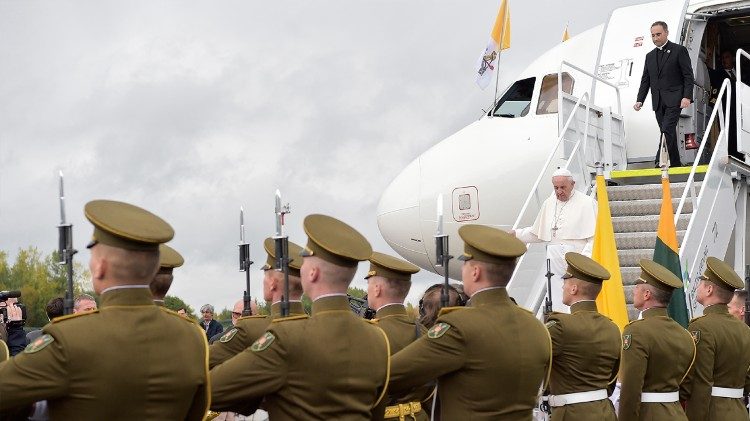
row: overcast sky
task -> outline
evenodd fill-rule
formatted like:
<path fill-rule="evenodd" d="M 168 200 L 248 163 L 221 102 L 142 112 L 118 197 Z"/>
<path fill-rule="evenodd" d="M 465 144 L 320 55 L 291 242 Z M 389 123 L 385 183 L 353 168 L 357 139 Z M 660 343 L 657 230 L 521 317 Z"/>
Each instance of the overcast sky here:
<path fill-rule="evenodd" d="M 425 150 L 479 117 L 481 109 L 493 101 L 491 89 L 483 93 L 473 82 L 474 63 L 486 44 L 500 0 L 295 1 L 0 1 L 0 248 L 14 257 L 18 249 L 33 245 L 48 253 L 57 248 L 57 171 L 66 172 L 67 215 L 74 226 L 76 260 L 87 266 L 89 254 L 85 247 L 93 228 L 83 216 L 83 204 L 92 199 L 119 199 L 147 208 L 170 222 L 177 233 L 171 244 L 186 257 L 186 265 L 178 270 L 171 292 L 195 307 L 211 302 L 219 309 L 231 306 L 244 291 L 244 274 L 237 272 L 240 206 L 244 206 L 252 259 L 252 296 L 261 295 L 262 239 L 273 234 L 273 193 L 278 187 L 293 209 L 287 220 L 290 239 L 302 245 L 307 241 L 300 222 L 309 213 L 328 213 L 354 226 L 368 238 L 376 250 L 392 253 L 377 229 L 376 208 L 381 192 L 403 167 Z M 536 57 L 559 42 L 567 21 L 572 36 L 605 21 L 613 7 L 642 1 L 548 0 L 511 0 L 512 46 L 502 56 L 500 86 L 507 84 Z M 415 304 L 425 287 L 440 280 L 434 273 L 419 274 L 408 300 Z M 365 287 L 363 263 L 353 286 Z"/>

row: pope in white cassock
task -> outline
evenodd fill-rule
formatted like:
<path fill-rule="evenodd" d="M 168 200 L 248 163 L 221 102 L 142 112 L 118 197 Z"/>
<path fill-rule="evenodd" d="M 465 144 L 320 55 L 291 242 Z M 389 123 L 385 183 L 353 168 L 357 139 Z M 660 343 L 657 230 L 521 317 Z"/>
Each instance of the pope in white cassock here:
<path fill-rule="evenodd" d="M 596 224 L 597 204 L 594 199 L 575 189 L 575 182 L 571 173 L 565 169 L 559 169 L 553 173 L 552 180 L 554 192 L 543 204 L 533 226 L 515 230 L 514 235 L 525 243 L 547 242 L 547 256 L 550 260 L 550 267 L 553 274 L 551 281 L 552 298 L 554 311 L 569 313 L 569 306 L 562 304 L 562 277 L 565 273 L 567 265 L 565 259 L 565 253 L 573 251 L 591 257 Z"/>

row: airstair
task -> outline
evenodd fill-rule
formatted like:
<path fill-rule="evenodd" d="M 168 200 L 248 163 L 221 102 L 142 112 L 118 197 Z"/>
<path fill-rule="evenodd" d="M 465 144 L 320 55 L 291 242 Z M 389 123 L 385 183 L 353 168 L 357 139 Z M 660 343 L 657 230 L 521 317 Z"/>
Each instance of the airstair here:
<path fill-rule="evenodd" d="M 597 166 L 604 166 L 604 176 L 608 181 L 608 193 L 629 317 L 635 320 L 638 312 L 633 307 L 633 289 L 640 272 L 639 259 L 653 257 L 662 198 L 661 171 L 653 168 L 637 170 L 628 167 L 626 156 L 626 139 L 622 117 L 619 111 L 619 91 L 614 104 L 597 104 L 589 100 L 595 86 L 609 85 L 606 81 L 576 67 L 592 79 L 592 89 L 577 98 L 558 90 L 561 105 L 559 138 L 540 173 L 514 225 L 513 229 L 531 225 L 545 200 L 552 194 L 550 175 L 558 168 L 566 168 L 573 173 L 577 188 L 594 197 L 594 178 Z M 723 98 L 732 106 L 732 85 L 726 80 L 721 88 L 717 102 L 705 127 L 711 127 L 717 122 L 718 137 L 712 151 L 705 150 L 710 143 L 710 131 L 706 130 L 696 157 L 706 156 L 711 152 L 708 165 L 699 165 L 697 158 L 692 167 L 670 168 L 670 183 L 686 297 L 691 316 L 702 315 L 702 307 L 694 300 L 698 277 L 704 272 L 706 257 L 713 256 L 734 261 L 735 271 L 745 274 L 746 224 L 750 166 L 729 156 L 727 151 L 729 116 L 722 105 Z M 545 243 L 530 244 L 528 252 L 521 258 L 508 286 L 509 293 L 522 306 L 542 316 L 544 298 L 547 292 Z M 750 94 L 750 87 L 737 81 L 741 100 L 743 92 Z M 563 61 L 560 72 L 566 67 L 575 67 Z M 560 291 L 553 291 L 553 297 L 560 298 Z M 738 122 L 743 110 L 739 107 Z M 738 129 L 738 138 L 744 134 Z"/>

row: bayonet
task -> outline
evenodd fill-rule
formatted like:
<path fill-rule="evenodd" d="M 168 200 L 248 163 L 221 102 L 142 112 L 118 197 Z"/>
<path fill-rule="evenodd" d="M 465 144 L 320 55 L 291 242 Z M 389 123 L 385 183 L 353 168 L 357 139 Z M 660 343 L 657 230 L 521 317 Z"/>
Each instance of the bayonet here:
<path fill-rule="evenodd" d="M 250 266 L 254 263 L 250 258 L 250 251 L 249 244 L 245 240 L 244 209 L 241 205 L 240 212 L 240 233 L 239 256 L 239 261 L 240 269 L 238 270 L 245 272 L 246 286 L 243 296 L 243 316 L 248 316 L 252 315 L 251 307 L 250 284 Z"/>
<path fill-rule="evenodd" d="M 59 198 L 60 216 L 61 220 L 58 226 L 58 244 L 59 264 L 66 265 L 67 273 L 67 285 L 64 303 L 64 314 L 73 314 L 74 299 L 73 278 L 73 255 L 78 251 L 73 248 L 72 231 L 72 224 L 66 222 L 64 195 L 64 177 L 62 171 L 59 171 Z"/>
<path fill-rule="evenodd" d="M 281 193 L 277 188 L 275 195 L 275 215 L 276 229 L 274 237 L 275 244 L 276 266 L 276 270 L 283 272 L 284 278 L 284 291 L 281 302 L 281 316 L 286 318 L 289 314 L 289 274 L 288 237 L 284 233 L 284 218 L 287 213 L 291 213 L 289 205 L 282 206 Z"/>

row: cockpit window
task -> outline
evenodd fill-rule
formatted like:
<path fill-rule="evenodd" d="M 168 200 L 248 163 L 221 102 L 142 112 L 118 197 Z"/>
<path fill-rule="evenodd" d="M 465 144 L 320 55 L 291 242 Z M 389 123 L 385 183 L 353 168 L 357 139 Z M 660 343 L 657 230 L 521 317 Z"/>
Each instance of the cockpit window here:
<path fill-rule="evenodd" d="M 558 112 L 558 73 L 546 75 L 542 80 L 536 114 L 538 115 L 547 114 L 553 114 Z M 563 92 L 570 94 L 573 92 L 574 80 L 572 76 L 567 72 L 563 72 L 561 76 L 563 87 Z"/>
<path fill-rule="evenodd" d="M 510 118 L 522 117 L 528 114 L 534 87 L 535 77 L 519 80 L 509 87 L 498 103 L 493 112 L 493 116 L 505 117 Z"/>

